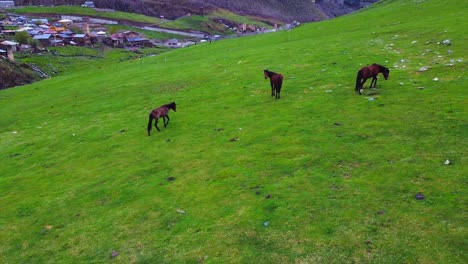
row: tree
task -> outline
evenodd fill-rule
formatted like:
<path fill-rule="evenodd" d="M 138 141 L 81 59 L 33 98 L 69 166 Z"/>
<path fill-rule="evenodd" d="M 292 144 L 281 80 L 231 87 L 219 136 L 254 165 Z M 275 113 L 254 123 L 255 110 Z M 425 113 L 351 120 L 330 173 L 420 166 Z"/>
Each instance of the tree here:
<path fill-rule="evenodd" d="M 39 41 L 36 39 L 31 39 L 30 43 L 34 53 L 38 53 L 39 51 Z"/>
<path fill-rule="evenodd" d="M 16 42 L 18 42 L 20 44 L 29 44 L 31 38 L 27 32 L 25 31 L 19 31 L 21 32 L 17 32 L 14 38 Z"/>

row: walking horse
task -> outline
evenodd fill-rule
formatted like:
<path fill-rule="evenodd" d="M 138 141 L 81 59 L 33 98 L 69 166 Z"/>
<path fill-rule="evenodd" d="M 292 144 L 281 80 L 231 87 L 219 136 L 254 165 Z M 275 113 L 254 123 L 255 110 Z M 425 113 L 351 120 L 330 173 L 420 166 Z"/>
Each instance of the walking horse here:
<path fill-rule="evenodd" d="M 158 122 L 158 120 L 161 116 L 163 119 L 164 126 L 165 128 L 168 124 L 170 119 L 169 118 L 168 114 L 171 109 L 175 112 L 176 112 L 176 104 L 175 102 L 171 102 L 171 103 L 161 106 L 151 111 L 149 115 L 148 128 L 147 126 L 148 135 L 149 137 L 152 127 L 152 122 L 154 118 L 155 120 L 155 126 L 158 131 L 160 131 L 159 127 L 157 126 Z"/>

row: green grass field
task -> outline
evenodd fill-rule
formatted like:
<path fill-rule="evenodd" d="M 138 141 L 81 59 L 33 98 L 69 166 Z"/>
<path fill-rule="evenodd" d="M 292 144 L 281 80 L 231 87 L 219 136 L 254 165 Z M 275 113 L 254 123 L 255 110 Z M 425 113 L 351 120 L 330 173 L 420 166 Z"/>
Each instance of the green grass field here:
<path fill-rule="evenodd" d="M 65 74 L 30 85 L 0 91 L 0 263 L 404 263 L 466 263 L 467 240 L 466 211 L 467 88 L 466 62 L 468 58 L 466 33 L 467 7 L 464 1 L 418 1 L 394 0 L 381 2 L 360 12 L 328 21 L 304 25 L 294 30 L 202 44 L 149 57 L 96 67 L 84 60 Z M 376 62 L 391 68 L 390 80 L 379 79 L 377 90 L 365 89 L 365 95 L 354 94 L 355 77 L 360 67 Z M 169 126 L 146 136 L 147 117 L 151 109 L 175 100 L 178 112 L 171 112 Z M 270 97 L 269 82 L 262 77 L 265 68 L 285 75 L 281 100 Z M 415 194 L 420 192 L 426 197 L 416 201 Z M 452 42 L 448 47 L 442 43 L 446 38 Z M 428 71 L 418 71 L 427 65 Z"/>

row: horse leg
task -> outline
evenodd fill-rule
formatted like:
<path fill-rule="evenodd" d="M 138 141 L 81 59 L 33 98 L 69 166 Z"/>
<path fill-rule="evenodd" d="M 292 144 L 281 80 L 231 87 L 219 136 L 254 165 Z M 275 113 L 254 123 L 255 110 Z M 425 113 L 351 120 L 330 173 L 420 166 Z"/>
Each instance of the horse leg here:
<path fill-rule="evenodd" d="M 273 83 L 273 82 L 270 78 L 271 92 L 271 96 L 275 96 L 275 93 L 274 90 L 275 92 L 274 88 L 275 90 Z"/>
<path fill-rule="evenodd" d="M 168 115 L 166 115 L 165 118 L 167 118 L 167 122 L 166 123 L 166 119 L 164 119 L 165 123 L 164 127 L 167 127 L 168 124 L 170 119 Z"/>
<path fill-rule="evenodd" d="M 159 127 L 157 126 L 159 118 L 156 118 L 155 121 L 155 126 L 158 131 L 160 131 Z"/>
<path fill-rule="evenodd" d="M 377 78 L 376 77 L 372 77 L 372 79 L 371 84 L 369 88 L 374 88 L 377 84 Z"/>
<path fill-rule="evenodd" d="M 360 85 L 359 91 L 358 91 L 361 96 L 362 94 L 364 84 L 367 80 L 368 79 L 363 79 L 363 80 Z"/>
<path fill-rule="evenodd" d="M 152 122 L 153 118 L 151 114 L 149 116 L 148 127 L 147 125 L 148 136 L 150 136 L 152 126 Z"/>
<path fill-rule="evenodd" d="M 276 99 L 280 99 L 280 89 L 277 88 L 276 91 Z"/>

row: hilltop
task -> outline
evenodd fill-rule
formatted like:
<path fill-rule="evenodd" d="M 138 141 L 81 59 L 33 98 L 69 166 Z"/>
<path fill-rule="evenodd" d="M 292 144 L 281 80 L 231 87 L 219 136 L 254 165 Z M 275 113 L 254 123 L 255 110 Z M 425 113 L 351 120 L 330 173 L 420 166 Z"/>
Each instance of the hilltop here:
<path fill-rule="evenodd" d="M 467 5 L 462 1 L 422 1 L 388 0 L 348 16 L 304 25 L 293 30 L 206 43 L 153 56 L 121 61 L 117 58 L 97 64 L 83 59 L 60 62 L 66 74 L 29 85 L 0 91 L 0 209 L 0 255 L 5 263 L 348 263 L 466 263 L 467 209 L 467 111 L 466 44 Z M 378 63 L 391 68 L 389 80 L 379 79 L 377 89 L 369 89 L 367 83 L 362 97 L 354 92 L 356 73 L 362 66 Z M 173 101 L 177 102 L 177 112 L 170 111 L 170 125 L 147 136 L 148 113 L 153 109 Z M 280 100 L 271 99 L 268 79 L 264 80 L 263 71 L 267 68 L 285 76 Z"/>

